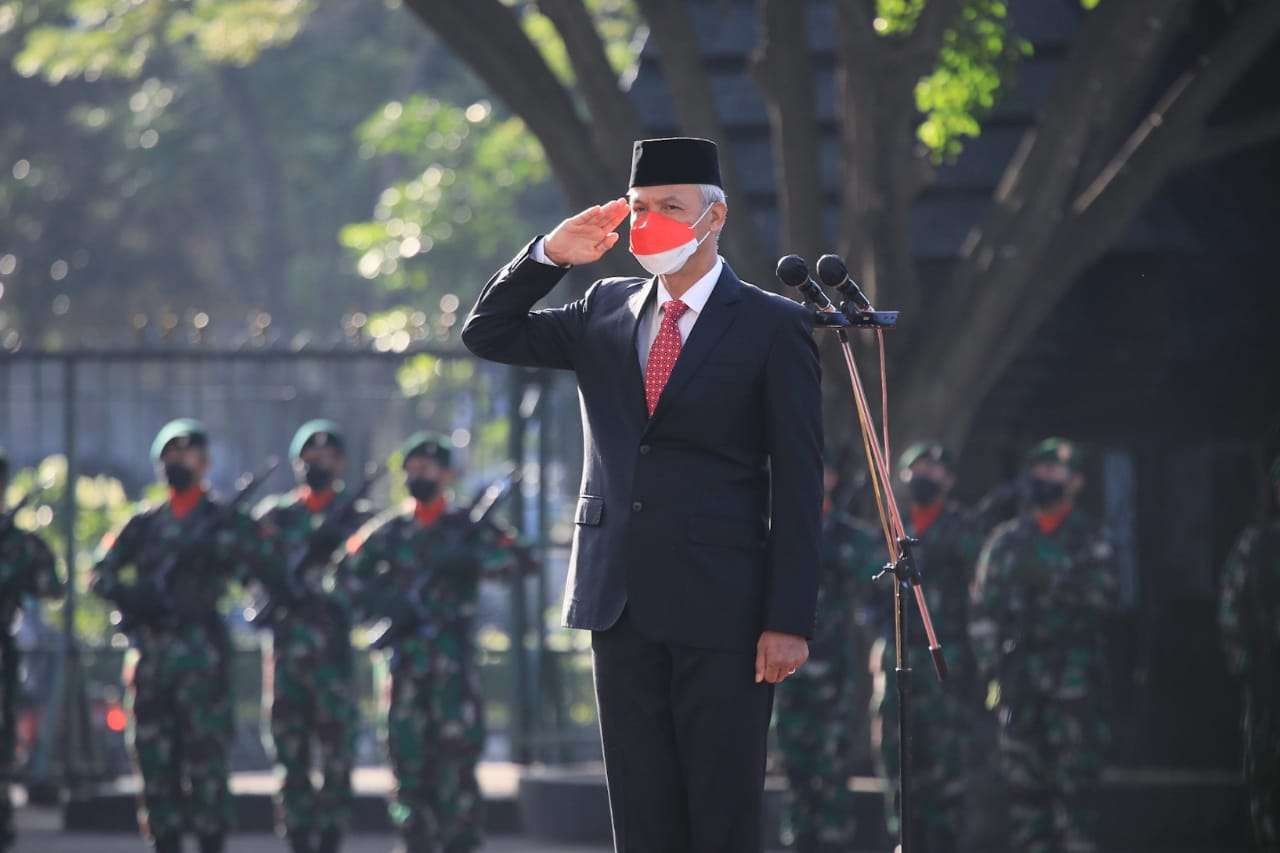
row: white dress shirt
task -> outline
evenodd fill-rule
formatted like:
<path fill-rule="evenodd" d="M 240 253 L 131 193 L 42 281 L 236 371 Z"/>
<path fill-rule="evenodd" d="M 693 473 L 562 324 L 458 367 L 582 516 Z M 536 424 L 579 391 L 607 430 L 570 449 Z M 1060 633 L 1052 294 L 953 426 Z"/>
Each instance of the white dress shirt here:
<path fill-rule="evenodd" d="M 693 327 L 703 310 L 718 281 L 724 265 L 723 257 L 717 256 L 712 268 L 695 282 L 680 299 L 688 308 L 676 323 L 683 342 L 687 341 Z M 661 317 L 667 303 L 672 299 L 663 280 L 660 276 L 657 291 L 656 310 L 647 310 L 641 319 L 637 337 L 637 351 L 642 374 L 646 368 L 649 352 L 660 328 Z M 546 256 L 542 241 L 540 237 L 529 251 L 533 261 L 552 266 L 557 266 Z"/>
<path fill-rule="evenodd" d="M 694 283 L 680 299 L 688 308 L 676 323 L 683 343 L 688 340 L 689 334 L 705 306 L 720 276 L 723 266 L 723 259 L 718 255 L 711 269 Z M 647 310 L 641 319 L 637 337 L 637 349 L 642 375 L 646 369 L 649 352 L 659 331 L 665 306 L 672 298 L 668 292 L 664 280 L 659 277 L 655 310 Z"/>

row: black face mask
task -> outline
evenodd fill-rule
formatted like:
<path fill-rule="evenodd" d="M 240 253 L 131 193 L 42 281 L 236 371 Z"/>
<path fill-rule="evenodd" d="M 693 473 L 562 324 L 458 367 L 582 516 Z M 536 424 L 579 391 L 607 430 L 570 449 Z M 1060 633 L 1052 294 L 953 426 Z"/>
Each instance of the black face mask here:
<path fill-rule="evenodd" d="M 322 491 L 328 489 L 334 481 L 335 477 L 333 472 L 327 468 L 312 464 L 305 465 L 304 479 L 308 487 L 314 491 Z"/>
<path fill-rule="evenodd" d="M 929 477 L 913 476 L 907 485 L 912 503 L 925 506 L 932 505 L 942 494 L 942 484 L 937 480 Z"/>
<path fill-rule="evenodd" d="M 407 480 L 408 491 L 414 499 L 425 503 L 434 499 L 440 493 L 440 486 L 438 480 L 422 477 L 415 477 Z"/>
<path fill-rule="evenodd" d="M 164 464 L 164 476 L 171 487 L 178 491 L 183 491 L 189 488 L 195 481 L 195 474 L 190 468 L 179 463 L 172 462 Z"/>
<path fill-rule="evenodd" d="M 1066 496 L 1066 485 L 1059 481 L 1055 481 L 1037 477 L 1031 477 L 1028 484 L 1028 493 L 1031 504 L 1038 508 L 1048 508 L 1060 502 Z"/>

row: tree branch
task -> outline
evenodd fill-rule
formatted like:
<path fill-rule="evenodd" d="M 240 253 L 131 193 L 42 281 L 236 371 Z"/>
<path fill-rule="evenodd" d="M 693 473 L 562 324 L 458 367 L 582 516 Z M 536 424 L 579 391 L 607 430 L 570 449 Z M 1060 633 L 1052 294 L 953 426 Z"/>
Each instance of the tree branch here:
<path fill-rule="evenodd" d="M 1144 78 L 1138 69 L 1159 59 L 1158 50 L 1167 46 L 1166 29 L 1170 19 L 1193 0 L 1130 0 L 1124 3 L 1103 3 L 1089 14 L 1034 128 L 1030 129 L 998 185 L 993 211 L 971 242 L 971 250 L 958 270 L 950 290 L 952 297 L 939 306 L 938 317 L 955 317 L 959 307 L 971 303 L 974 288 L 980 278 L 989 278 L 1000 257 L 1016 267 L 1015 275 L 1022 275 L 1033 262 L 1080 182 L 1078 172 L 1091 139 L 1098 131 L 1099 113 L 1125 99 L 1118 93 Z"/>
<path fill-rule="evenodd" d="M 917 78 L 886 61 L 887 42 L 875 34 L 865 1 L 843 0 L 836 5 L 839 27 L 837 84 L 841 119 L 843 223 L 841 249 L 871 299 L 875 301 L 881 283 L 892 281 L 896 304 L 909 313 L 918 302 L 918 282 L 908 240 L 910 207 L 923 181 L 913 141 L 916 113 L 913 91 Z M 894 336 L 894 347 L 907 345 L 911 332 Z"/>
<path fill-rule="evenodd" d="M 804 5 L 785 0 L 759 0 L 761 40 L 752 57 L 752 73 L 766 99 L 776 171 L 776 181 L 781 217 L 781 236 L 784 249 L 812 260 L 822 253 L 825 244 L 823 215 L 825 203 L 820 171 L 820 143 L 814 100 L 815 86 L 811 55 L 808 47 L 807 16 Z"/>
<path fill-rule="evenodd" d="M 910 387 L 916 404 L 929 413 L 925 418 L 948 424 L 953 441 L 964 437 L 984 396 L 1080 275 L 1120 239 L 1136 215 L 1197 146 L 1204 121 L 1230 89 L 1280 33 L 1280 4 L 1263 2 L 1240 12 L 1226 34 L 1171 86 L 1094 182 L 1072 201 L 1061 223 L 1045 223 L 1050 231 L 1043 250 L 1029 260 L 1035 273 L 1017 281 L 1002 273 L 989 281 L 967 316 L 961 318 L 966 334 L 952 337 L 939 356 L 921 362 L 914 374 L 922 384 Z"/>
<path fill-rule="evenodd" d="M 1160 180 L 1188 157 L 1202 136 L 1206 119 L 1234 84 L 1271 43 L 1280 28 L 1280 3 L 1259 2 L 1242 12 L 1226 34 L 1191 68 L 1172 84 L 1153 109 L 1094 181 L 1072 202 L 1072 212 L 1078 217 L 1085 215 L 1127 171 L 1130 181 L 1142 186 L 1142 177 L 1155 176 Z M 1153 161 L 1151 152 L 1154 148 L 1167 159 Z M 1135 156 L 1141 151 L 1146 154 L 1144 161 L 1135 162 Z"/>
<path fill-rule="evenodd" d="M 1125 64 L 1122 71 L 1125 86 L 1110 86 L 1100 92 L 1098 102 L 1091 111 L 1090 138 L 1080 162 L 1072 192 L 1078 192 L 1086 182 L 1096 176 L 1128 135 L 1146 108 L 1152 93 L 1168 69 L 1167 59 L 1179 36 L 1185 29 L 1194 3 L 1180 3 L 1165 19 L 1152 21 L 1144 33 L 1143 60 L 1135 62 L 1132 57 L 1119 57 Z"/>
<path fill-rule="evenodd" d="M 572 99 L 523 32 L 513 11 L 497 0 L 471 0 L 466 4 L 434 2 L 430 0 L 406 0 L 406 7 L 441 36 L 442 41 L 470 67 L 516 115 L 521 117 L 541 142 L 574 207 L 586 207 L 608 197 L 599 195 L 599 189 L 608 183 L 608 172 L 600 164 L 603 157 L 593 150 L 585 157 L 583 147 L 590 148 L 591 133 L 575 109 Z"/>
<path fill-rule="evenodd" d="M 578 113 L 571 97 L 522 30 L 514 11 L 497 0 L 470 0 L 466 3 L 440 2 L 433 0 L 405 0 L 406 7 L 427 26 L 524 122 L 539 141 L 571 207 L 581 209 L 620 195 L 626 173 L 617 169 L 617 153 L 596 151 L 591 132 Z M 621 274 L 631 269 L 619 255 L 610 252 L 600 262 L 606 274 Z"/>
<path fill-rule="evenodd" d="M 708 75 L 704 69 L 695 31 L 685 0 L 636 0 L 660 50 L 664 78 L 670 90 L 678 119 L 687 133 L 720 142 L 721 171 L 726 193 L 735 210 L 722 238 L 726 250 L 746 277 L 768 288 L 773 282 L 773 263 L 764 250 L 744 187 L 722 124 L 719 119 Z"/>
<path fill-rule="evenodd" d="M 913 85 L 917 79 L 933 70 L 946 33 L 963 10 L 964 4 L 963 0 L 928 0 L 920 12 L 915 26 L 910 35 L 891 51 L 902 66 L 902 73 L 910 77 Z"/>
<path fill-rule="evenodd" d="M 1263 114 L 1221 126 L 1205 129 L 1202 133 L 1199 147 L 1190 153 L 1182 165 L 1191 165 L 1225 157 L 1280 137 L 1280 110 L 1274 110 Z"/>
<path fill-rule="evenodd" d="M 592 117 L 591 130 L 596 139 L 596 148 L 611 159 L 611 168 L 622 171 L 629 169 L 632 142 L 641 136 L 641 123 L 632 102 L 618 86 L 618 77 L 609 62 L 604 44 L 582 0 L 538 0 L 539 9 L 552 21 L 564 41 L 576 80 L 576 85 Z"/>
<path fill-rule="evenodd" d="M 875 298 L 876 274 L 872 240 L 867 227 L 868 220 L 878 214 L 883 202 L 868 178 L 875 173 L 875 128 L 872 120 L 876 99 L 872 69 L 878 64 L 879 50 L 871 23 L 870 13 L 863 0 L 840 0 L 837 5 L 838 35 L 837 95 L 839 109 L 842 164 L 841 193 L 842 217 L 840 251 L 845 256 L 851 270 Z"/>

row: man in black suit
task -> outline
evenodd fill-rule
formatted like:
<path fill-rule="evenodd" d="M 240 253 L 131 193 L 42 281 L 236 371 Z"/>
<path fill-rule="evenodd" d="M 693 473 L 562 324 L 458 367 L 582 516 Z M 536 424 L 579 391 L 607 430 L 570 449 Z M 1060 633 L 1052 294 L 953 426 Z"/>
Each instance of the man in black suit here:
<path fill-rule="evenodd" d="M 584 431 L 584 469 L 563 611 L 565 626 L 591 630 L 597 694 L 616 849 L 630 853 L 750 853 L 762 849 L 760 820 L 766 743 L 774 687 L 804 662 L 814 621 L 822 494 L 820 370 L 808 309 L 740 281 L 715 250 L 727 214 L 715 144 L 703 139 L 638 140 L 628 196 L 585 210 L 529 245 L 487 283 L 462 332 L 465 345 L 482 358 L 512 364 L 573 370 L 577 374 Z M 654 277 L 598 280 L 581 299 L 559 308 L 531 310 L 573 266 L 594 262 L 618 242 L 616 227 L 631 215 L 631 251 Z"/>

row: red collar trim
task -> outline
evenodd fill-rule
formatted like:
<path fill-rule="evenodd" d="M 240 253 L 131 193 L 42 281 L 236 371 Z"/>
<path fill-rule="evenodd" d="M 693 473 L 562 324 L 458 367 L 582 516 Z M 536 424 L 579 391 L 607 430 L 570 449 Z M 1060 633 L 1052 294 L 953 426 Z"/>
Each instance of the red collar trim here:
<path fill-rule="evenodd" d="M 414 501 L 414 516 L 418 523 L 424 527 L 434 524 L 444 513 L 446 509 L 446 503 L 444 497 L 440 496 L 427 503 L 419 501 Z"/>
<path fill-rule="evenodd" d="M 1042 534 L 1047 536 L 1057 531 L 1071 512 L 1072 506 L 1068 503 L 1064 503 L 1060 508 L 1051 511 L 1035 513 L 1035 520 Z"/>
<path fill-rule="evenodd" d="M 327 489 L 318 492 L 305 485 L 298 488 L 298 498 L 310 512 L 315 513 L 323 511 L 332 503 L 336 496 L 336 492 L 332 489 Z"/>
<path fill-rule="evenodd" d="M 179 492 L 170 488 L 169 502 L 170 510 L 176 518 L 181 519 L 193 511 L 203 498 L 205 494 L 204 488 L 197 484 Z"/>
<path fill-rule="evenodd" d="M 940 499 L 929 505 L 912 504 L 910 508 L 912 531 L 915 536 L 923 536 L 932 525 L 938 520 L 944 509 L 945 501 Z"/>

